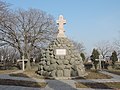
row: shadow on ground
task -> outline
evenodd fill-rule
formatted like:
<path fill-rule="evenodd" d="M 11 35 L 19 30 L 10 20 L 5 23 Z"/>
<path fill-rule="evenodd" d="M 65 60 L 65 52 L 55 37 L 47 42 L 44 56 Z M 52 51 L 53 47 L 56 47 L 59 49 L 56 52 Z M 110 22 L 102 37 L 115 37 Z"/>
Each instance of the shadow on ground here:
<path fill-rule="evenodd" d="M 43 82 L 37 82 L 33 79 L 27 75 L 22 73 L 17 73 L 19 74 L 12 74 L 9 76 L 13 76 L 14 79 L 14 77 L 17 78 L 21 77 L 20 78 L 22 77 L 24 79 L 28 78 L 27 79 L 29 80 L 20 80 L 8 79 L 0 79 L 0 85 L 5 85 L 14 86 L 18 86 L 29 87 L 42 88 L 46 87 L 47 83 Z M 30 79 L 32 80 L 30 82 L 29 78 Z"/>
<path fill-rule="evenodd" d="M 77 79 L 73 79 L 75 80 L 75 84 L 76 88 L 84 88 L 97 89 L 114 89 L 108 86 L 104 83 L 101 83 L 95 82 L 89 79 L 89 80 L 83 77 L 84 78 L 80 78 L 79 80 Z M 85 80 L 82 82 L 78 81 L 80 80 Z M 89 82 L 84 82 L 86 80 Z"/>
<path fill-rule="evenodd" d="M 47 84 L 50 89 L 51 87 L 51 90 L 78 90 L 76 88 L 71 85 L 69 85 L 69 84 L 64 82 L 64 80 L 52 80 L 48 81 L 48 84 Z M 70 83 L 70 82 L 69 81 L 69 83 Z"/>
<path fill-rule="evenodd" d="M 81 88 L 84 87 L 84 88 L 91 88 L 91 89 L 114 89 L 104 84 L 104 83 L 89 82 L 89 83 L 84 83 L 84 82 L 76 82 L 76 86 L 77 88 Z M 81 87 L 81 86 L 83 86 Z"/>
<path fill-rule="evenodd" d="M 87 88 L 94 89 L 114 89 L 108 86 L 104 83 L 97 83 L 89 79 L 89 80 L 85 78 L 82 77 L 82 78 L 71 79 L 73 80 L 71 83 L 71 80 L 55 80 L 45 79 L 45 82 L 38 82 L 33 79 L 27 75 L 23 73 L 18 73 L 16 74 L 11 74 L 11 76 L 15 76 L 13 77 L 18 78 L 19 75 L 19 78 L 23 77 L 25 78 L 23 82 L 23 78 L 22 80 L 18 80 L 4 79 L 0 79 L 0 85 L 4 85 L 17 86 L 30 87 L 41 88 L 39 89 L 43 88 L 43 90 L 77 90 L 79 88 L 83 88 L 83 89 Z M 87 80 L 90 82 L 81 82 L 78 80 Z M 30 79 L 34 81 L 27 80 Z M 81 83 L 82 85 L 82 86 L 80 85 Z M 48 83 L 45 83 L 46 82 Z"/>

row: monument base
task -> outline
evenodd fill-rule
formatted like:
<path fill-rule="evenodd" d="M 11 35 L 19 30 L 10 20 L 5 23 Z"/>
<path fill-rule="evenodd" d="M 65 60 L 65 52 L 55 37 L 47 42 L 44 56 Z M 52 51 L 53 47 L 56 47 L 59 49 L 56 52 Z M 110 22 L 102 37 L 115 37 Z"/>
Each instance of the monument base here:
<path fill-rule="evenodd" d="M 42 75 L 49 78 L 49 77 L 51 78 L 52 77 L 56 79 L 69 79 L 79 77 L 84 77 L 86 74 L 83 62 L 79 52 L 77 52 L 73 44 L 69 39 L 65 38 L 58 38 L 52 42 L 46 49 L 42 51 L 42 56 L 41 60 L 39 64 L 38 73 L 40 75 Z"/>
<path fill-rule="evenodd" d="M 71 77 L 46 77 L 45 79 L 58 80 L 65 80 L 78 79 L 83 79 L 87 74 L 88 76 L 87 72 L 86 75 L 84 75 L 80 77 L 81 76 Z"/>

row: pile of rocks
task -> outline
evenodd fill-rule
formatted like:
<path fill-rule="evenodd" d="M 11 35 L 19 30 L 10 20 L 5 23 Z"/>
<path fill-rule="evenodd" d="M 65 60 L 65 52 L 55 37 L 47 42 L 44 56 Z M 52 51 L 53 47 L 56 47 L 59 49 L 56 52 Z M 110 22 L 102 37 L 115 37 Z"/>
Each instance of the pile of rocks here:
<path fill-rule="evenodd" d="M 85 70 L 82 59 L 81 58 L 80 53 L 77 52 L 73 44 L 69 39 L 65 38 L 58 38 L 52 42 L 46 49 L 42 51 L 42 56 L 41 60 L 39 64 L 38 73 L 43 76 L 48 77 L 76 77 L 80 76 L 81 77 L 86 75 Z M 56 49 L 65 49 L 66 51 L 66 55 L 56 55 Z"/>

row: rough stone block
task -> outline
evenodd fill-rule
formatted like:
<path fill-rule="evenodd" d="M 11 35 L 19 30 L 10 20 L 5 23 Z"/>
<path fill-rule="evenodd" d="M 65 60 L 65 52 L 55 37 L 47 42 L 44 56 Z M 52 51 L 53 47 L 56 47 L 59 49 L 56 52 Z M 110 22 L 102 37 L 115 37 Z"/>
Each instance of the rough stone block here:
<path fill-rule="evenodd" d="M 64 56 L 60 56 L 60 59 L 65 59 L 65 57 Z"/>
<path fill-rule="evenodd" d="M 78 74 L 78 76 L 83 76 L 85 73 L 84 67 L 83 69 L 80 65 L 77 65 L 77 69 L 76 67 Z"/>
<path fill-rule="evenodd" d="M 49 71 L 56 70 L 57 64 L 52 64 L 49 66 L 49 70 L 51 70 Z"/>
<path fill-rule="evenodd" d="M 68 69 L 64 69 L 63 73 L 64 71 L 63 76 L 66 77 L 70 77 L 71 73 L 72 72 Z"/>
<path fill-rule="evenodd" d="M 44 66 L 46 63 L 45 61 L 41 61 L 41 62 Z"/>
<path fill-rule="evenodd" d="M 63 70 L 65 67 L 65 65 L 58 65 L 57 68 L 57 70 Z"/>
<path fill-rule="evenodd" d="M 41 65 L 39 65 L 38 70 L 43 70 L 43 66 Z"/>
<path fill-rule="evenodd" d="M 63 63 L 66 65 L 70 64 L 69 63 L 69 61 L 67 60 L 63 60 Z"/>
<path fill-rule="evenodd" d="M 68 55 L 64 57 L 66 58 L 64 59 L 70 59 L 71 58 L 70 55 Z"/>
<path fill-rule="evenodd" d="M 67 65 L 66 64 L 65 69 L 71 69 L 71 65 Z"/>
<path fill-rule="evenodd" d="M 52 77 L 56 77 L 56 70 L 52 70 L 54 71 L 51 71 L 51 75 Z"/>
<path fill-rule="evenodd" d="M 60 44 L 56 45 L 59 47 L 62 45 Z"/>
<path fill-rule="evenodd" d="M 56 54 L 55 59 L 59 59 L 59 55 L 58 57 Z"/>
<path fill-rule="evenodd" d="M 49 56 L 52 58 L 55 56 L 53 54 Z"/>
<path fill-rule="evenodd" d="M 77 66 L 76 65 L 72 65 L 71 69 L 72 68 L 75 72 L 77 70 Z"/>
<path fill-rule="evenodd" d="M 73 58 L 76 56 L 73 54 L 70 56 Z"/>
<path fill-rule="evenodd" d="M 56 60 L 57 64 L 61 65 L 62 64 L 63 64 L 62 60 L 57 60 L 57 62 Z"/>
<path fill-rule="evenodd" d="M 49 69 L 49 66 L 45 65 L 44 65 L 43 69 L 46 71 L 50 70 Z"/>
<path fill-rule="evenodd" d="M 46 57 L 49 57 L 50 56 L 49 53 L 46 53 Z"/>
<path fill-rule="evenodd" d="M 68 51 L 69 55 L 71 54 L 71 50 Z"/>
<path fill-rule="evenodd" d="M 39 65 L 43 65 L 43 63 L 41 62 L 39 62 Z"/>
<path fill-rule="evenodd" d="M 78 72 L 73 70 L 72 68 L 71 73 L 72 78 L 73 77 L 78 76 Z"/>
<path fill-rule="evenodd" d="M 50 65 L 50 61 L 47 61 L 46 64 L 49 65 Z"/>
<path fill-rule="evenodd" d="M 45 71 L 41 70 L 37 72 L 41 75 L 43 75 L 43 72 Z"/>
<path fill-rule="evenodd" d="M 56 63 L 56 60 L 55 59 L 51 59 L 50 62 L 52 64 Z"/>
<path fill-rule="evenodd" d="M 72 45 L 68 44 L 66 45 L 69 47 Z"/>
<path fill-rule="evenodd" d="M 43 76 L 49 76 L 49 73 L 47 71 L 43 71 Z"/>
<path fill-rule="evenodd" d="M 73 59 L 71 59 L 70 62 L 70 64 L 73 64 L 75 60 Z"/>
<path fill-rule="evenodd" d="M 57 77 L 63 77 L 63 70 L 57 70 L 57 74 L 56 72 Z"/>
<path fill-rule="evenodd" d="M 66 47 L 66 44 L 63 44 L 63 47 Z"/>
<path fill-rule="evenodd" d="M 80 61 L 75 61 L 76 66 L 77 65 L 80 65 Z"/>

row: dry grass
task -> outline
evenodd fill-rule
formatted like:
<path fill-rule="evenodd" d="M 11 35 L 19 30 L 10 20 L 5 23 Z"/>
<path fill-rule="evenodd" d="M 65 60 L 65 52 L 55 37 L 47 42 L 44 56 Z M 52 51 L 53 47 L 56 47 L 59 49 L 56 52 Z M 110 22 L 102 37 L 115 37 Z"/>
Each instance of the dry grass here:
<path fill-rule="evenodd" d="M 107 70 L 108 72 L 118 75 L 120 75 L 120 70 L 116 70 L 112 69 L 111 70 Z"/>
<path fill-rule="evenodd" d="M 7 85 L 18 86 L 31 87 L 41 88 L 45 88 L 47 84 L 48 83 L 42 82 L 36 82 L 28 81 L 18 80 L 4 79 L 0 79 L 0 85 Z"/>
<path fill-rule="evenodd" d="M 18 70 L 0 70 L 0 74 L 8 74 L 16 71 Z"/>
<path fill-rule="evenodd" d="M 100 73 L 99 72 L 94 70 L 87 71 L 88 75 L 84 78 L 87 79 L 108 79 L 113 78 L 111 76 Z"/>
<path fill-rule="evenodd" d="M 10 75 L 11 76 L 16 77 L 20 77 L 31 78 L 29 76 L 23 73 L 13 73 L 8 75 Z"/>
<path fill-rule="evenodd" d="M 77 82 L 75 83 L 76 87 L 77 88 L 94 88 L 97 89 L 95 88 L 100 89 L 120 89 L 120 82 L 113 82 L 99 83 L 86 83 Z"/>
<path fill-rule="evenodd" d="M 32 78 L 45 79 L 45 77 L 41 76 L 36 73 L 35 74 L 35 70 L 28 70 L 30 71 L 25 71 L 22 73 L 15 73 L 9 74 L 10 76 L 19 77 Z"/>
<path fill-rule="evenodd" d="M 109 79 L 113 77 L 97 72 L 99 71 L 89 70 L 91 71 L 87 71 L 88 75 L 83 78 L 81 77 L 76 79 Z M 25 71 L 22 73 L 16 73 L 10 74 L 10 76 L 21 77 L 33 78 L 44 79 L 46 78 L 42 76 L 41 76 L 37 74 L 36 74 L 34 70 L 29 70 L 31 71 Z"/>
<path fill-rule="evenodd" d="M 23 74 L 28 76 L 32 78 L 36 78 L 40 79 L 44 77 L 41 77 L 41 76 L 37 74 L 35 70 L 30 70 L 28 71 L 24 71 Z"/>

